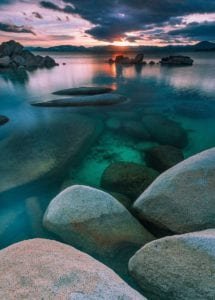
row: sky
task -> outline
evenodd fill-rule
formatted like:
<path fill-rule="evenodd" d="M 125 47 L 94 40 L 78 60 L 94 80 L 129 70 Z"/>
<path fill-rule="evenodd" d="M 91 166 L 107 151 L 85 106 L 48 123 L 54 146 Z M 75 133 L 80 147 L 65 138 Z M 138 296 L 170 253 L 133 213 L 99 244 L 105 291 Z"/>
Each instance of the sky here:
<path fill-rule="evenodd" d="M 33 1 L 25 0 L 0 0 L 0 42 L 6 41 L 12 39 L 16 40 L 26 46 L 41 46 L 46 47 L 58 45 L 67 45 L 84 46 L 88 47 L 100 45 L 134 46 L 141 45 L 153 45 L 157 46 L 191 44 L 204 40 L 215 41 L 215 0 L 59 0 L 43 1 L 37 0 Z"/>

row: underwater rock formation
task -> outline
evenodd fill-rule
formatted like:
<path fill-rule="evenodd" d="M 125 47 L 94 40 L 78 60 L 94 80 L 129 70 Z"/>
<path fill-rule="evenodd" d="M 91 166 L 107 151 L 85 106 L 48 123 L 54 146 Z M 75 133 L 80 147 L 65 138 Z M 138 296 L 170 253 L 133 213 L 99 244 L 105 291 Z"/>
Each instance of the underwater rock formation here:
<path fill-rule="evenodd" d="M 41 119 L 39 124 L 31 129 L 20 131 L 15 133 L 0 143 L 0 168 L 4 176 L 1 177 L 0 182 L 0 192 L 13 188 L 14 188 L 38 179 L 44 176 L 52 176 L 60 170 L 65 170 L 68 163 L 73 162 L 73 164 L 77 164 L 80 159 L 85 155 L 89 148 L 101 132 L 102 128 L 102 123 L 81 115 L 75 114 L 71 114 L 71 118 L 68 119 L 56 118 L 49 121 Z"/>
<path fill-rule="evenodd" d="M 0 126 L 3 125 L 9 121 L 9 118 L 5 116 L 1 115 L 0 116 Z"/>
<path fill-rule="evenodd" d="M 134 200 L 152 183 L 159 174 L 158 172 L 152 169 L 140 164 L 129 162 L 116 162 L 118 163 L 113 163 L 108 166 L 105 170 L 102 176 L 101 181 L 101 187 L 111 192 L 121 193 L 125 195 Z"/>
<path fill-rule="evenodd" d="M 171 145 L 176 147 L 183 148 L 187 145 L 188 141 L 188 139 L 187 132 L 180 125 L 180 124 L 162 115 L 158 114 L 148 114 L 150 115 L 145 115 L 142 120 L 144 126 L 151 136 L 152 140 L 154 140 L 161 144 L 166 145 Z"/>
<path fill-rule="evenodd" d="M 149 167 L 151 167 L 160 172 L 162 172 L 172 167 L 183 160 L 184 160 L 184 156 L 182 150 L 173 146 L 167 145 L 160 145 L 148 149 L 144 151 L 145 157 L 145 159 Z"/>

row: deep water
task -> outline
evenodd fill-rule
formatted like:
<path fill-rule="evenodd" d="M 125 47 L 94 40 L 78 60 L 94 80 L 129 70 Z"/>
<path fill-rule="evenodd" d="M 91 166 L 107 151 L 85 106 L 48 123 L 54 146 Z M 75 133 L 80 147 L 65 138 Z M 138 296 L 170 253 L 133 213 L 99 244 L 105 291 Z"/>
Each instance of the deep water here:
<path fill-rule="evenodd" d="M 64 188 L 75 183 L 79 183 L 99 187 L 101 175 L 106 167 L 112 162 L 123 161 L 135 162 L 145 164 L 143 150 L 153 145 L 157 145 L 157 141 L 149 141 L 129 135 L 122 129 L 118 129 L 120 122 L 125 123 L 135 120 L 140 120 L 147 114 L 161 114 L 180 123 L 187 132 L 188 136 L 188 144 L 183 150 L 184 156 L 188 157 L 205 149 L 215 146 L 215 53 L 189 53 L 196 63 L 191 67 L 163 67 L 159 65 L 149 66 L 116 66 L 105 63 L 107 57 L 103 56 L 76 54 L 51 54 L 61 65 L 49 70 L 45 69 L 28 72 L 0 72 L 0 114 L 5 115 L 10 118 L 10 122 L 0 127 L 0 158 L 1 162 L 0 191 L 0 247 L 3 248 L 17 241 L 37 237 L 53 237 L 42 228 L 42 216 L 50 200 Z M 111 87 L 129 98 L 128 102 L 117 105 L 100 107 L 60 108 L 40 108 L 31 106 L 30 102 L 54 99 L 50 92 L 66 88 L 93 85 L 102 85 Z M 93 137 L 88 143 L 89 147 L 80 150 L 79 156 L 72 159 L 63 155 L 68 146 L 70 130 L 74 130 L 66 125 L 74 116 L 82 118 L 86 116 L 100 132 L 98 138 Z M 146 59 L 159 61 L 159 56 L 151 56 Z M 41 176 L 34 176 L 40 166 Z M 78 121 L 74 125 L 77 129 L 81 126 Z M 53 167 L 54 173 L 45 172 Z M 23 165 L 25 170 L 18 171 Z M 12 143 L 7 143 L 8 139 L 12 139 Z M 63 137 L 68 133 L 68 139 Z M 12 148 L 7 149 L 5 144 Z M 8 184 L 8 175 L 11 180 Z M 10 165 L 9 171 L 6 164 Z"/>

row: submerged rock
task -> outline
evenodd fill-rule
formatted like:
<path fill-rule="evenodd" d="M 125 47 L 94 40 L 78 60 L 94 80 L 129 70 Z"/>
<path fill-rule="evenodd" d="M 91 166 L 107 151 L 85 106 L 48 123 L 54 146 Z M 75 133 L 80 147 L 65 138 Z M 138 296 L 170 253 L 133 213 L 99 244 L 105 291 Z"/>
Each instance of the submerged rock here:
<path fill-rule="evenodd" d="M 189 57 L 187 56 L 183 56 L 179 55 L 177 56 L 171 56 L 162 58 L 160 62 L 161 65 L 177 65 L 175 66 L 180 65 L 192 65 L 194 61 Z"/>
<path fill-rule="evenodd" d="M 180 124 L 170 119 L 169 119 L 162 115 L 157 114 L 153 114 L 151 115 L 145 115 L 142 120 L 143 124 L 148 131 L 152 138 L 156 141 L 161 144 L 167 145 L 171 145 L 177 147 L 182 148 L 186 146 L 188 142 L 187 132 L 180 126 Z"/>
<path fill-rule="evenodd" d="M 0 115 L 0 126 L 3 125 L 9 121 L 9 118 L 5 116 Z"/>
<path fill-rule="evenodd" d="M 149 297 L 150 299 L 165 300 L 181 299 L 184 300 L 193 300 L 214 299 L 215 291 L 215 229 L 203 231 L 163 238 L 152 242 L 148 244 L 138 251 L 131 259 L 129 263 L 129 268 L 130 272 Z"/>
<path fill-rule="evenodd" d="M 55 241 L 43 239 L 35 239 L 18 243 L 11 246 L 0 251 L 1 266 L 0 271 L 0 280 L 1 284 L 0 295 L 0 299 L 15 299 L 20 300 L 24 299 L 28 300 L 35 299 L 50 299 L 54 300 L 63 299 L 77 300 L 96 299 L 102 299 L 106 300 L 117 299 L 127 299 L 144 300 L 145 298 L 126 284 L 119 276 L 107 267 L 93 258 L 77 250 L 72 247 Z"/>
<path fill-rule="evenodd" d="M 128 162 L 117 162 L 119 163 L 114 163 L 108 166 L 105 170 L 102 176 L 101 181 L 101 187 L 109 191 L 114 192 L 121 193 L 125 195 L 134 200 L 152 183 L 159 174 L 158 172 L 150 168 L 144 166 L 140 164 Z"/>
<path fill-rule="evenodd" d="M 176 233 L 183 233 L 211 228 L 215 227 L 215 148 L 212 148 L 189 158 L 178 164 L 160 175 L 144 193 L 138 198 L 134 204 L 134 208 L 137 212 L 141 220 L 146 220 L 161 228 L 167 229 Z"/>
<path fill-rule="evenodd" d="M 55 197 L 49 205 L 44 216 L 43 223 L 48 230 L 60 236 L 66 242 L 78 248 L 91 254 L 96 254 L 102 257 L 113 256 L 118 253 L 126 247 L 137 247 L 153 240 L 153 236 L 128 212 L 126 208 L 110 195 L 102 191 L 85 186 L 75 185 L 65 190 Z"/>
<path fill-rule="evenodd" d="M 153 168 L 157 170 L 162 172 L 172 167 L 183 160 L 184 160 L 184 156 L 182 150 L 173 146 L 167 145 L 161 145 L 150 148 L 144 151 L 145 153 L 145 159 L 148 165 Z"/>
<path fill-rule="evenodd" d="M 128 121 L 123 123 L 123 126 L 122 126 L 125 132 L 125 133 L 134 138 L 136 138 L 146 140 L 150 140 L 151 138 L 151 136 L 148 131 L 143 125 L 141 122 L 135 121 Z"/>
<path fill-rule="evenodd" d="M 89 96 L 79 96 L 75 97 L 58 99 L 47 101 L 42 102 L 30 103 L 34 106 L 55 107 L 60 107 L 81 106 L 96 106 L 111 105 L 116 104 L 127 101 L 129 99 L 128 98 L 119 94 L 116 94 L 112 93 L 110 94 L 105 94 Z"/>
<path fill-rule="evenodd" d="M 102 124 L 89 118 L 76 114 L 71 114 L 71 118 L 55 118 L 48 122 L 46 120 L 41 119 L 39 124 L 34 128 L 18 132 L 14 134 L 0 143 L 0 168 L 4 174 L 0 181 L 0 190 L 1 192 L 27 183 L 38 179 L 46 175 L 52 175 L 61 170 L 65 170 L 69 162 L 75 164 L 80 160 L 101 132 Z"/>
<path fill-rule="evenodd" d="M 52 94 L 59 95 L 92 95 L 108 93 L 113 91 L 113 89 L 108 87 L 80 87 L 76 88 L 71 88 L 57 91 Z"/>

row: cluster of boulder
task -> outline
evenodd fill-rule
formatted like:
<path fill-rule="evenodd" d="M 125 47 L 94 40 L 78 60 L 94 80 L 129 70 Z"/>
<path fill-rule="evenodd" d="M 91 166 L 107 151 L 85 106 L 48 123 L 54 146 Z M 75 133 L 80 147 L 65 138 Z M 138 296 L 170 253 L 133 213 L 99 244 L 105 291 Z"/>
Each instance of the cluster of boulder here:
<path fill-rule="evenodd" d="M 0 251 L 0 257 L 2 264 L 0 271 L 1 290 L 0 295 L 2 299 L 85 299 L 147 299 L 179 299 L 187 300 L 206 299 L 214 299 L 215 295 L 215 147 L 180 162 L 160 175 L 151 171 L 151 178 L 142 178 L 142 189 L 145 190 L 128 209 L 118 201 L 116 197 L 105 192 L 91 187 L 80 185 L 71 186 L 56 196 L 50 203 L 43 218 L 43 224 L 45 228 L 55 234 L 69 246 L 54 241 L 37 239 L 18 243 Z M 142 290 L 143 296 L 132 289 L 112 271 L 91 257 L 70 247 L 74 246 L 108 264 L 116 259 L 121 259 L 128 267 L 129 272 Z M 102 180 L 105 186 L 110 172 L 120 171 L 117 178 L 121 176 L 125 183 L 121 193 L 130 196 L 135 192 L 127 186 L 127 174 L 122 173 L 119 166 L 108 169 Z M 168 157 L 168 165 L 162 164 L 162 156 L 157 155 L 157 148 L 150 153 L 152 164 L 155 158 L 159 160 L 161 171 L 183 159 L 181 153 L 177 152 L 177 160 Z M 163 235 L 159 240 L 150 232 L 151 226 L 171 232 L 170 236 Z M 140 173 L 146 171 L 138 169 L 135 164 L 128 167 Z M 116 182 L 112 182 L 114 190 Z M 176 151 L 173 145 L 172 151 Z"/>
<path fill-rule="evenodd" d="M 108 63 L 113 64 L 113 63 L 117 64 L 128 65 L 145 65 L 148 63 L 142 59 L 144 59 L 144 54 L 140 53 L 135 56 L 135 58 L 131 58 L 123 55 L 117 55 L 115 59 L 111 58 L 108 61 Z M 178 55 L 176 56 L 170 56 L 162 58 L 160 62 L 158 62 L 162 65 L 171 65 L 175 66 L 180 65 L 184 66 L 188 65 L 192 65 L 194 61 L 190 57 L 186 56 Z M 155 65 L 156 63 L 155 61 L 151 60 L 150 62 L 149 60 L 149 65 Z"/>
<path fill-rule="evenodd" d="M 177 56 L 171 56 L 162 58 L 160 62 L 161 65 L 174 65 L 172 66 L 182 65 L 186 66 L 187 65 L 192 65 L 194 61 L 190 57 L 186 56 L 179 55 Z"/>
<path fill-rule="evenodd" d="M 26 49 L 20 44 L 12 40 L 11 40 L 7 42 L 3 42 L 0 46 L 0 69 L 5 68 L 15 68 L 13 69 L 20 68 L 30 69 L 41 68 L 50 68 L 58 65 L 53 58 L 52 58 L 48 56 L 43 57 L 39 55 L 34 55 L 33 53 Z"/>
<path fill-rule="evenodd" d="M 138 54 L 134 57 L 136 58 L 132 58 L 126 57 L 122 55 L 120 55 L 116 56 L 115 60 L 111 58 L 107 61 L 111 64 L 115 63 L 118 64 L 145 64 L 147 63 L 143 61 L 144 57 L 145 56 L 141 53 Z"/>

